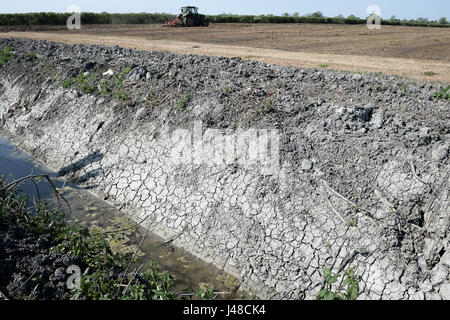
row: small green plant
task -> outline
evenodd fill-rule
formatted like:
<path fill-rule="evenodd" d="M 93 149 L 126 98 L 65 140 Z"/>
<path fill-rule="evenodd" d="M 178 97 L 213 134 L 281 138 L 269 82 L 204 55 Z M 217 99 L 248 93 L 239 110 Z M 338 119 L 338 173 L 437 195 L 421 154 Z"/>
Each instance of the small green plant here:
<path fill-rule="evenodd" d="M 190 95 L 186 93 L 179 101 L 178 99 L 177 105 L 180 110 L 185 111 L 185 108 L 186 110 L 188 104 L 191 100 L 191 99 Z"/>
<path fill-rule="evenodd" d="M 401 91 L 405 94 L 408 94 L 408 91 L 406 85 L 402 84 L 403 85 L 399 85 L 399 87 L 398 87 L 400 91 Z"/>
<path fill-rule="evenodd" d="M 122 70 L 120 74 L 121 76 L 125 76 L 129 74 L 132 70 L 132 68 L 128 67 L 123 69 Z"/>
<path fill-rule="evenodd" d="M 440 89 L 440 90 L 435 92 L 434 96 L 438 99 L 450 100 L 450 86 L 448 86 L 448 87 Z"/>
<path fill-rule="evenodd" d="M 55 66 L 53 62 L 43 70 L 47 73 L 50 73 L 54 71 L 55 70 Z"/>
<path fill-rule="evenodd" d="M 77 82 L 80 89 L 83 93 L 90 94 L 99 93 L 97 78 L 92 74 L 86 74 L 82 72 L 80 72 L 78 76 L 76 78 L 76 82 Z"/>
<path fill-rule="evenodd" d="M 348 225 L 350 227 L 357 227 L 357 221 L 358 220 L 354 219 L 350 221 L 349 220 Z"/>
<path fill-rule="evenodd" d="M 319 292 L 317 296 L 317 300 L 356 300 L 359 295 L 359 283 L 361 279 L 355 275 L 355 271 L 351 268 L 347 268 L 344 275 L 337 274 L 333 274 L 330 269 L 323 269 L 323 277 L 325 281 L 325 287 L 321 290 Z M 340 281 L 338 285 L 339 279 Z"/>
<path fill-rule="evenodd" d="M 121 72 L 114 74 L 111 78 L 105 79 L 101 81 L 101 93 L 108 96 L 112 95 L 115 91 L 114 97 L 119 100 L 124 100 L 122 101 L 128 100 L 128 95 L 122 90 L 123 84 L 127 75 L 131 72 L 131 68 L 124 68 Z"/>
<path fill-rule="evenodd" d="M 377 85 L 375 89 L 377 90 L 375 91 L 381 92 L 386 90 L 380 85 Z"/>
<path fill-rule="evenodd" d="M 209 287 L 210 286 L 205 286 L 205 287 L 200 289 L 198 292 L 198 296 L 205 300 L 211 300 L 213 297 L 214 291 L 213 293 L 213 288 Z"/>
<path fill-rule="evenodd" d="M 28 57 L 29 57 L 31 61 L 33 61 L 37 60 L 37 58 L 36 54 L 32 51 L 30 53 L 29 51 Z"/>
<path fill-rule="evenodd" d="M 74 78 L 70 78 L 66 79 L 63 83 L 63 87 L 65 88 L 68 88 L 72 86 L 74 82 Z"/>
<path fill-rule="evenodd" d="M 110 96 L 112 93 L 112 89 L 111 89 L 109 84 L 107 83 L 103 83 L 101 86 L 102 90 L 101 88 L 101 93 L 105 95 Z"/>
<path fill-rule="evenodd" d="M 6 47 L 4 51 L 0 51 L 0 65 L 4 65 L 5 64 L 9 61 L 13 59 L 14 55 L 14 49 L 11 47 Z"/>
<path fill-rule="evenodd" d="M 264 112 L 266 113 L 270 112 L 272 105 L 272 101 L 270 100 L 266 100 L 264 104 Z"/>
<path fill-rule="evenodd" d="M 118 100 L 127 101 L 129 98 L 128 94 L 124 91 L 121 90 L 117 92 L 114 95 L 114 97 Z"/>
<path fill-rule="evenodd" d="M 326 68 L 330 66 L 327 64 L 319 64 L 318 67 L 322 68 Z"/>
<path fill-rule="evenodd" d="M 435 76 L 439 74 L 431 71 L 427 71 L 423 73 L 424 75 L 429 76 Z"/>

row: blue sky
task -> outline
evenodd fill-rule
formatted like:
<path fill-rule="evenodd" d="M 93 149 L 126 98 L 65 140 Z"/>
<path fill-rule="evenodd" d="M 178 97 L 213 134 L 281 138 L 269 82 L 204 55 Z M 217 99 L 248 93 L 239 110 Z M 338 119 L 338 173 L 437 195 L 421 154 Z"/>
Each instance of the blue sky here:
<path fill-rule="evenodd" d="M 351 14 L 361 17 L 367 17 L 366 8 L 370 5 L 378 5 L 381 9 L 382 18 L 389 18 L 393 15 L 401 19 L 405 18 L 409 19 L 421 17 L 434 20 L 444 16 L 450 19 L 450 0 L 344 0 L 340 1 L 334 0 L 246 0 L 141 0 L 71 0 L 53 1 L 49 0 L 29 1 L 16 0 L 16 1 L 1 0 L 0 13 L 31 12 L 41 12 L 45 11 L 60 12 L 65 12 L 70 5 L 78 5 L 83 11 L 96 12 L 165 12 L 176 13 L 182 5 L 194 5 L 199 7 L 202 13 L 211 14 L 229 13 L 242 14 L 273 14 L 280 15 L 285 12 L 293 13 L 298 11 L 300 15 L 320 11 L 326 16 L 336 16 L 340 14 L 347 16 Z"/>

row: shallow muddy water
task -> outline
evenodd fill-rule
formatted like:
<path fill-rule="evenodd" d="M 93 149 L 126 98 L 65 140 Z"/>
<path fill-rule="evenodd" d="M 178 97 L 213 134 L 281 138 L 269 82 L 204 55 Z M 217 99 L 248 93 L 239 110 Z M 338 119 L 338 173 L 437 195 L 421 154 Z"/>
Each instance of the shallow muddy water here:
<path fill-rule="evenodd" d="M 83 188 L 58 177 L 57 173 L 48 168 L 28 154 L 16 147 L 7 139 L 0 135 L 0 175 L 6 175 L 9 182 L 31 174 L 47 174 L 53 181 L 55 185 L 70 205 L 71 211 L 63 201 L 61 201 L 62 210 L 66 213 L 69 222 L 79 224 L 87 227 L 110 231 L 110 243 L 113 250 L 124 252 L 135 252 L 144 236 L 145 230 L 132 228 L 134 223 L 117 209 Z M 239 282 L 236 278 L 197 258 L 180 248 L 165 244 L 164 240 L 156 235 L 149 232 L 145 238 L 137 253 L 138 261 L 137 266 L 154 261 L 162 271 L 167 271 L 174 276 L 176 289 L 180 291 L 186 288 L 198 289 L 206 286 L 213 287 L 215 292 L 223 292 L 227 294 L 218 294 L 216 299 L 233 299 L 248 298 L 248 296 L 238 290 Z M 53 192 L 47 181 L 43 179 L 38 183 L 40 199 L 44 199 L 53 206 L 58 206 Z M 25 192 L 28 196 L 31 203 L 38 200 L 38 196 L 35 186 L 30 182 L 24 181 L 19 187 L 20 192 Z"/>

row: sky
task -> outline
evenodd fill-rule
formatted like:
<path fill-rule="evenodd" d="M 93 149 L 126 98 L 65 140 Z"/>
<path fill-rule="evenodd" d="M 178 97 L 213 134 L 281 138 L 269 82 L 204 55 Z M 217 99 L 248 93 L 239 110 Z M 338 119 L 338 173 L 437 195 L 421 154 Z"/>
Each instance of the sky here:
<path fill-rule="evenodd" d="M 68 0 L 57 1 L 46 0 L 32 1 L 17 0 L 13 1 L 1 0 L 0 13 L 39 12 L 65 12 L 69 6 L 75 5 L 85 12 L 102 12 L 119 13 L 142 12 L 158 12 L 177 13 L 180 7 L 188 5 L 198 6 L 201 13 L 210 14 L 230 13 L 237 14 L 269 14 L 280 15 L 286 12 L 291 13 L 297 12 L 302 15 L 320 11 L 326 16 L 333 17 L 341 14 L 345 16 L 352 14 L 364 18 L 368 16 L 366 12 L 367 6 L 376 5 L 381 8 L 381 17 L 387 19 L 394 15 L 400 19 L 414 19 L 420 17 L 436 20 L 442 17 L 450 18 L 450 0 L 319 0 L 226 0 L 123 0 Z"/>

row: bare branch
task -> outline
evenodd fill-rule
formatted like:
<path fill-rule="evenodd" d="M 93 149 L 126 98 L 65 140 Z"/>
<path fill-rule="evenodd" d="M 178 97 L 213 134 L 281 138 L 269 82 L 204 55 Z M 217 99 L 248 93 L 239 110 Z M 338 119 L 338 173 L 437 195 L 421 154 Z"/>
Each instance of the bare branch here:
<path fill-rule="evenodd" d="M 41 174 L 39 175 L 29 175 L 18 179 L 7 185 L 0 190 L 3 191 L 8 191 L 12 188 L 16 186 L 26 180 L 30 180 L 31 181 L 37 186 L 33 179 L 40 178 L 45 178 L 50 185 L 57 198 L 59 209 L 62 210 L 61 204 L 60 202 L 60 198 L 62 198 L 71 212 L 71 208 L 67 200 L 61 194 L 57 189 L 50 177 L 46 174 Z"/>

